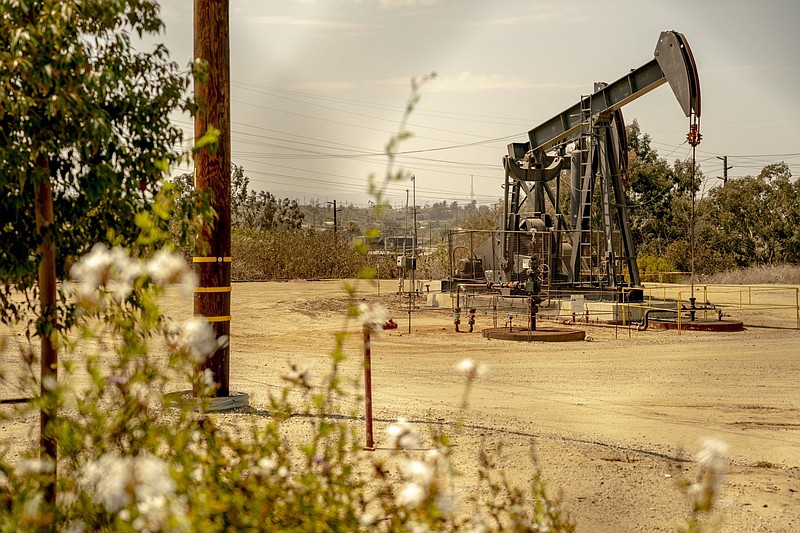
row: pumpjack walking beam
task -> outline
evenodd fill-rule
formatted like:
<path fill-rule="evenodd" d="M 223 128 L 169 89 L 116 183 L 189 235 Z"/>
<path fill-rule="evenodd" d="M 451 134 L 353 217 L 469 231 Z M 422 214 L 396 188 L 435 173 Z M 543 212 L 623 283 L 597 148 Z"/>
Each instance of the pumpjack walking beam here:
<path fill-rule="evenodd" d="M 616 81 L 604 86 L 591 95 L 583 98 L 580 102 L 530 130 L 529 135 L 528 151 L 538 154 L 544 154 L 551 146 L 577 138 L 584 123 L 584 110 L 588 110 L 593 118 L 610 113 L 633 101 L 666 83 L 670 86 L 687 118 L 693 113 L 700 117 L 700 94 L 699 79 L 695 62 L 687 41 L 681 33 L 671 31 L 661 32 L 654 54 L 654 59 L 639 68 L 635 69 Z"/>

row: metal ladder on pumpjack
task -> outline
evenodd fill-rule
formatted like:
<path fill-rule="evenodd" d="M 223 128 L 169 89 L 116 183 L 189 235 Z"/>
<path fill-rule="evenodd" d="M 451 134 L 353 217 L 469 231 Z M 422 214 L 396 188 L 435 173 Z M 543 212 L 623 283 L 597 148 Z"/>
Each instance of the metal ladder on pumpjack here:
<path fill-rule="evenodd" d="M 591 213 L 595 176 L 586 181 L 587 168 L 591 165 L 592 140 L 593 131 L 591 113 L 591 97 L 581 96 L 581 133 L 577 140 L 578 148 L 581 154 L 580 173 L 580 194 L 581 204 L 578 211 L 578 224 L 584 213 Z M 592 226 L 590 222 L 587 227 L 583 228 L 577 242 L 580 269 L 576 282 L 582 286 L 593 286 L 599 284 L 599 274 L 594 266 L 593 239 Z M 577 243 L 573 243 L 574 248 Z"/>

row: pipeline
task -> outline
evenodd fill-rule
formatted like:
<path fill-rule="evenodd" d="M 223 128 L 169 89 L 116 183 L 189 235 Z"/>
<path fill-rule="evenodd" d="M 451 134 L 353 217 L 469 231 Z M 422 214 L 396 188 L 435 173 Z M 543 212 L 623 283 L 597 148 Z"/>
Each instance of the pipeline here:
<path fill-rule="evenodd" d="M 649 326 L 649 316 L 650 312 L 669 312 L 678 314 L 682 311 L 688 311 L 688 316 L 691 322 L 695 320 L 695 315 L 697 311 L 716 311 L 718 316 L 718 320 L 722 321 L 723 317 L 723 313 L 721 309 L 707 301 L 703 307 L 698 307 L 693 305 L 688 308 L 683 305 L 681 310 L 666 309 L 650 308 L 645 311 L 641 322 L 638 327 L 638 331 L 646 331 Z"/>
<path fill-rule="evenodd" d="M 649 314 L 652 312 L 670 312 L 678 314 L 679 312 L 678 310 L 666 309 L 648 308 L 650 309 L 645 310 L 642 320 L 637 329 L 639 331 L 646 331 L 649 326 Z"/>

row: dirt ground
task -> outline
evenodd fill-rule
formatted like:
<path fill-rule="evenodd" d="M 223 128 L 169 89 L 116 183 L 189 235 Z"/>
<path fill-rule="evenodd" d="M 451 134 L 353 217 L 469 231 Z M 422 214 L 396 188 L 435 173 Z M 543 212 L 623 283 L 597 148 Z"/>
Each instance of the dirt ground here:
<path fill-rule="evenodd" d="M 403 416 L 424 431 L 431 426 L 444 426 L 453 436 L 455 464 L 463 474 L 463 492 L 470 491 L 479 445 L 505 443 L 502 464 L 517 483 L 524 484 L 531 470 L 530 451 L 532 441 L 551 491 L 561 492 L 565 508 L 577 522 L 579 532 L 674 531 L 689 516 L 689 504 L 677 486 L 680 479 L 695 476 L 698 468 L 691 459 L 704 437 L 716 437 L 730 445 L 730 464 L 720 503 L 720 532 L 800 532 L 800 332 L 796 327 L 795 290 L 769 297 L 790 307 L 780 310 L 755 309 L 738 317 L 751 327 L 740 333 L 678 332 L 586 326 L 587 341 L 568 343 L 521 343 L 485 339 L 478 333 L 455 333 L 450 309 L 420 308 L 413 313 L 409 335 L 408 314 L 396 295 L 397 282 L 383 281 L 380 288 L 363 283 L 356 296 L 362 300 L 386 303 L 399 327 L 373 340 L 373 400 L 377 451 L 364 453 L 389 454 L 382 444 L 384 427 Z M 346 376 L 359 381 L 363 372 L 360 327 L 343 319 L 346 304 L 341 281 L 235 283 L 232 296 L 231 390 L 249 393 L 251 408 L 264 410 L 268 391 L 277 389 L 290 361 L 310 367 L 319 379 L 326 374 L 334 333 L 344 327 L 355 332 L 347 342 Z M 453 367 L 465 357 L 488 365 L 492 376 L 473 385 L 466 413 L 460 410 L 465 381 Z M 166 307 L 175 318 L 190 316 L 191 301 L 173 295 Z M 475 331 L 492 326 L 492 316 L 479 312 Z M 230 424 L 240 423 L 247 414 L 217 415 Z M 341 406 L 347 415 L 363 407 L 356 403 Z M 466 423 L 461 431 L 452 424 L 462 416 Z M 11 424 L 4 423 L 0 431 L 19 430 Z"/>

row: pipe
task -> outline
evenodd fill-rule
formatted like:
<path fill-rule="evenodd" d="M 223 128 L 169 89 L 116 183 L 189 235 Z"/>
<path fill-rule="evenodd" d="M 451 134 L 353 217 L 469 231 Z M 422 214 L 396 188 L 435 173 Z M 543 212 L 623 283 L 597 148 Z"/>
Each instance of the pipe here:
<path fill-rule="evenodd" d="M 646 331 L 649 326 L 649 316 L 650 312 L 672 312 L 678 314 L 680 310 L 664 309 L 650 308 L 645 311 L 642 320 L 638 327 L 638 331 Z"/>

